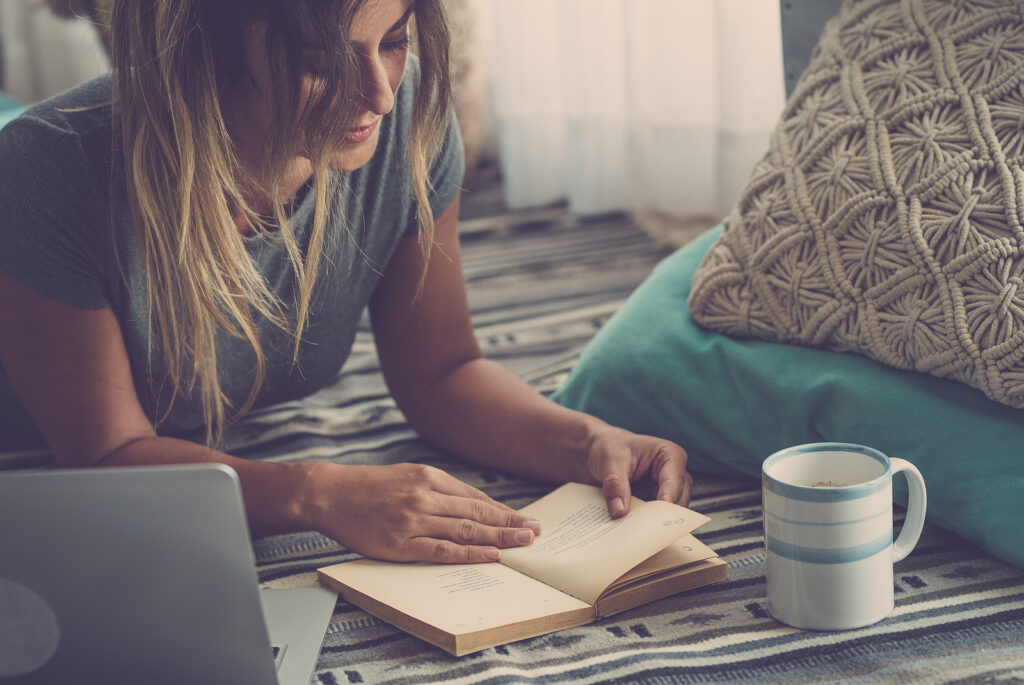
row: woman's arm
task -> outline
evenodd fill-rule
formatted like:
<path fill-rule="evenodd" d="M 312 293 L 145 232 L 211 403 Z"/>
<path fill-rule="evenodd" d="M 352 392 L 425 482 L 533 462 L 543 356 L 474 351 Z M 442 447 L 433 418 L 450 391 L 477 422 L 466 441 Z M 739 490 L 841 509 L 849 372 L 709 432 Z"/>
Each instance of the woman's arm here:
<path fill-rule="evenodd" d="M 46 297 L 0 274 L 0 358 L 18 396 L 47 441 L 60 467 L 72 467 L 219 462 L 235 468 L 240 478 L 248 520 L 255 535 L 313 528 L 368 556 L 398 560 L 483 561 L 496 558 L 498 548 L 528 543 L 538 524 L 438 470 L 423 465 L 354 466 L 317 462 L 271 463 L 241 459 L 201 445 L 158 435 L 139 404 L 118 321 L 110 309 L 82 310 Z"/>
<path fill-rule="evenodd" d="M 254 531 L 266 532 L 293 528 L 298 522 L 298 508 L 293 498 L 279 496 L 276 491 L 294 491 L 303 477 L 301 465 L 249 462 L 193 443 L 158 436 L 138 401 L 119 325 L 111 309 L 82 310 L 41 295 L 6 276 L 0 275 L 0 320 L 11 324 L 0 327 L 0 356 L 15 391 L 49 445 L 59 466 L 70 467 L 187 463 L 217 461 L 233 467 L 239 474 L 246 496 L 247 513 Z"/>
<path fill-rule="evenodd" d="M 424 437 L 472 461 L 537 478 L 559 482 L 573 480 L 603 484 L 610 512 L 617 517 L 628 512 L 630 481 L 647 475 L 655 482 L 658 498 L 684 502 L 689 500 L 690 479 L 685 470 L 686 453 L 673 443 L 617 429 L 596 418 L 553 404 L 504 367 L 482 357 L 472 329 L 462 273 L 457 233 L 458 197 L 436 222 L 435 245 L 422 297 L 413 300 L 423 261 L 415 239 L 407 237 L 393 258 L 369 306 L 383 372 L 389 388 L 411 425 Z"/>

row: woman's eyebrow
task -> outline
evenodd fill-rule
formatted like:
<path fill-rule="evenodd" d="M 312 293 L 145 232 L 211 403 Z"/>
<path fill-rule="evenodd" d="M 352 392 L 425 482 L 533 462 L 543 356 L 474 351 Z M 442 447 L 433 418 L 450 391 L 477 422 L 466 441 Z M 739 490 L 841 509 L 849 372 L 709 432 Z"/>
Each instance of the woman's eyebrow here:
<path fill-rule="evenodd" d="M 410 17 L 413 13 L 415 8 L 415 4 L 411 3 L 400 19 L 388 29 L 388 33 L 395 31 L 402 27 L 408 21 Z"/>

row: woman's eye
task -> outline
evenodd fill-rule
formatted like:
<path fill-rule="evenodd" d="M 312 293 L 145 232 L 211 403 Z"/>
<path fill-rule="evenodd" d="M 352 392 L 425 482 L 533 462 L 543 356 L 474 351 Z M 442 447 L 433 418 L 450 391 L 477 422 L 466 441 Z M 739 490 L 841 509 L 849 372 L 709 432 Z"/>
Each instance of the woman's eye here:
<path fill-rule="evenodd" d="M 407 50 L 411 44 L 411 39 L 408 33 L 398 40 L 394 41 L 381 42 L 380 47 L 381 51 L 385 53 L 395 53 Z"/>

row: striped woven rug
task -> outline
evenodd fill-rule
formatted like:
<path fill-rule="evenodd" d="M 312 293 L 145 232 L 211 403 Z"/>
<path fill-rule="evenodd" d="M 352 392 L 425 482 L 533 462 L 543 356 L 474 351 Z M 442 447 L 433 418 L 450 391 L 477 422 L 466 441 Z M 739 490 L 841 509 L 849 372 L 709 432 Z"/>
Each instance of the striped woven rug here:
<path fill-rule="evenodd" d="M 888 618 L 868 628 L 843 632 L 805 632 L 786 627 L 766 615 L 759 483 L 698 476 L 691 507 L 712 517 L 696 534 L 730 564 L 729 580 L 655 602 L 591 624 L 457 658 L 370 616 L 339 598 L 314 677 L 315 683 L 630 683 L 886 683 L 1021 682 L 1024 677 L 1024 572 L 990 557 L 956 537 L 928 525 L 915 551 L 896 567 L 896 609 Z M 518 214 L 502 211 L 498 187 L 492 183 L 465 197 L 462 228 L 465 272 L 474 319 L 484 354 L 506 364 L 544 394 L 557 388 L 589 339 L 667 252 L 621 214 L 580 220 L 558 207 Z M 310 398 L 255 412 L 232 429 L 227 449 L 236 455 L 263 460 L 322 459 L 351 464 L 386 464 L 413 460 L 436 465 L 517 509 L 548 492 L 551 486 L 466 465 L 417 439 L 389 397 L 381 377 L 369 331 L 364 328 L 338 381 Z M 259 579 L 266 588 L 316 585 L 315 568 L 358 557 L 322 535 L 307 533 L 263 538 L 255 542 Z M 39 455 L 10 455 L 6 467 L 38 465 Z"/>
<path fill-rule="evenodd" d="M 315 676 L 318 683 L 426 683 L 617 682 L 682 683 L 729 682 L 1019 682 L 1024 676 L 1024 573 L 935 528 L 928 526 L 914 553 L 896 567 L 896 610 L 883 622 L 860 630 L 824 633 L 792 630 L 766 615 L 759 483 L 698 476 L 691 507 L 712 517 L 696 534 L 730 564 L 730 578 L 725 582 L 658 601 L 596 623 L 456 658 L 371 616 L 339 599 Z M 502 211 L 498 187 L 492 184 L 465 197 L 462 227 L 465 272 L 473 316 L 485 355 L 503 362 L 545 394 L 557 388 L 589 339 L 667 252 L 621 214 L 579 221 L 561 207 L 516 214 Z M 326 459 L 346 463 L 424 462 L 437 465 L 516 509 L 549 492 L 550 486 L 466 465 L 417 440 L 388 396 L 380 376 L 370 334 L 365 330 L 336 384 L 311 398 L 254 415 L 234 432 L 235 453 L 261 459 Z M 319 534 L 268 537 L 255 543 L 261 581 L 269 588 L 315 584 L 315 568 L 358 557 Z"/>

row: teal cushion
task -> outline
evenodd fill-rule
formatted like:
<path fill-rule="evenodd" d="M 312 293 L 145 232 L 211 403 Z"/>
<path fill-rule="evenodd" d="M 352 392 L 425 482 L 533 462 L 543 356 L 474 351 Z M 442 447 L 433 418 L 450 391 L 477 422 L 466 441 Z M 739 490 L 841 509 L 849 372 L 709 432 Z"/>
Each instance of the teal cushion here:
<path fill-rule="evenodd" d="M 1017 519 L 1024 508 L 1024 412 L 989 400 L 980 390 L 915 372 L 896 370 L 862 356 L 783 344 L 733 339 L 698 327 L 686 308 L 692 276 L 706 251 L 722 231 L 718 226 L 665 259 L 591 341 L 554 399 L 563 405 L 589 413 L 628 429 L 671 439 L 688 450 L 691 471 L 759 477 L 761 462 L 782 447 L 811 442 L 835 441 L 865 444 L 914 463 L 924 475 L 928 491 L 928 521 L 957 533 L 1000 558 L 1024 568 L 1024 532 Z"/>
<path fill-rule="evenodd" d="M 12 98 L 0 92 L 0 130 L 10 121 L 15 118 L 28 108 L 22 105 Z"/>

